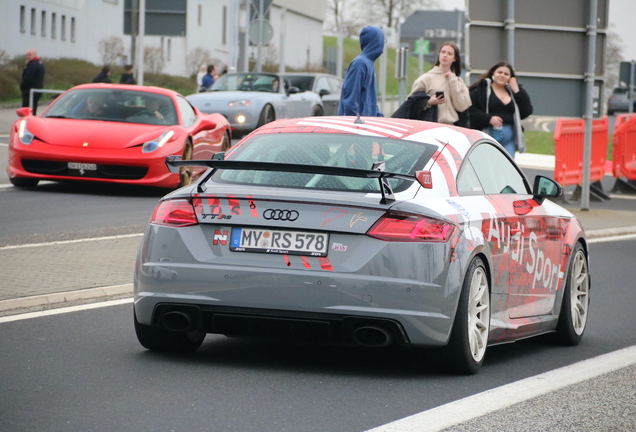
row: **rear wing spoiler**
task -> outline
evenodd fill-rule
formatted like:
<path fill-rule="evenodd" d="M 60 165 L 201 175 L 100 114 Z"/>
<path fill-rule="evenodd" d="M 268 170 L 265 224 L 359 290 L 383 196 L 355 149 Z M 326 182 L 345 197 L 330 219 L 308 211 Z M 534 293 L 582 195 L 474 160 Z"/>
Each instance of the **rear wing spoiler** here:
<path fill-rule="evenodd" d="M 223 160 L 223 153 L 217 153 L 211 160 L 182 160 L 181 156 L 166 156 L 166 166 L 171 173 L 178 173 L 180 167 L 189 166 L 196 166 L 216 169 L 286 172 L 329 175 L 362 178 L 374 178 L 378 179 L 382 196 L 381 204 L 395 201 L 394 193 L 387 179 L 394 178 L 410 181 L 418 181 L 416 176 L 384 171 L 386 162 L 378 162 L 374 163 L 371 170 L 328 166 L 266 162 Z M 212 171 L 204 180 L 199 183 L 199 192 L 205 192 L 205 181 L 215 171 Z"/>

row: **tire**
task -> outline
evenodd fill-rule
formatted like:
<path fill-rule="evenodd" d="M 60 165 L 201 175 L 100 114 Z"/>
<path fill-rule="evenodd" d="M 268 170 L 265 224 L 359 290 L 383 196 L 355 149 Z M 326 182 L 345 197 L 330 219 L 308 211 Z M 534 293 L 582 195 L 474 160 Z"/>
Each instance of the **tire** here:
<path fill-rule="evenodd" d="M 312 109 L 312 113 L 311 116 L 323 116 L 324 114 L 323 109 L 321 106 L 317 105 Z"/>
<path fill-rule="evenodd" d="M 40 179 L 33 178 L 17 177 L 13 177 L 9 179 L 11 180 L 10 181 L 14 186 L 19 187 L 29 188 L 38 186 L 39 180 Z"/>
<path fill-rule="evenodd" d="M 257 128 L 275 120 L 275 114 L 272 106 L 268 104 L 266 104 L 263 109 L 260 115 L 258 123 Z"/>
<path fill-rule="evenodd" d="M 135 331 L 139 342 L 145 348 L 152 351 L 178 353 L 187 353 L 196 351 L 201 345 L 206 335 L 204 332 L 175 332 L 160 328 L 140 324 L 137 320 L 135 312 L 134 319 Z"/>
<path fill-rule="evenodd" d="M 191 184 L 192 180 L 192 167 L 180 167 L 179 174 L 179 183 L 178 187 L 182 187 Z M 192 142 L 188 139 L 185 144 L 182 155 L 182 160 L 192 160 L 193 150 Z"/>
<path fill-rule="evenodd" d="M 577 345 L 581 340 L 586 327 L 589 310 L 590 296 L 590 280 L 588 263 L 586 254 L 581 244 L 578 242 L 573 251 L 570 265 L 563 294 L 563 299 L 556 332 L 557 339 L 561 344 L 569 346 Z"/>
<path fill-rule="evenodd" d="M 221 146 L 221 151 L 225 152 L 231 148 L 231 140 L 229 132 L 224 133 L 224 137 Z"/>
<path fill-rule="evenodd" d="M 457 311 L 449 343 L 446 349 L 449 362 L 454 372 L 462 374 L 475 374 L 481 366 L 485 357 L 490 327 L 490 288 L 486 268 L 481 258 L 475 257 L 469 266 L 463 284 Z"/>

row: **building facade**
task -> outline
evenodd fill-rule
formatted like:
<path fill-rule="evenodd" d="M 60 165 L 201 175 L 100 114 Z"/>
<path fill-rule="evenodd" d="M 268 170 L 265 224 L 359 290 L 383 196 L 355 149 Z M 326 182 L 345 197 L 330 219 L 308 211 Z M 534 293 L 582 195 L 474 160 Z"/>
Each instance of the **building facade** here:
<path fill-rule="evenodd" d="M 123 64 L 131 61 L 132 38 L 130 34 L 130 22 L 125 23 L 126 14 L 130 20 L 131 0 L 0 0 L 0 15 L 3 22 L 0 28 L 0 46 L 9 56 L 22 55 L 32 48 L 43 58 L 79 58 L 102 66 L 104 57 L 99 48 L 101 42 L 114 37 L 122 40 L 125 49 L 116 63 Z M 147 23 L 156 23 L 147 27 L 142 45 L 162 50 L 164 64 L 163 73 L 184 76 L 191 75 L 185 62 L 188 54 L 199 48 L 207 51 L 220 66 L 239 67 L 242 59 L 256 57 L 256 46 L 248 44 L 249 18 L 258 7 L 260 0 L 146 0 Z M 263 0 L 273 31 L 270 43 L 261 50 L 269 62 L 277 63 L 282 54 L 285 66 L 299 69 L 322 64 L 323 51 L 322 28 L 326 10 L 326 1 L 286 0 Z M 161 28 L 162 17 L 173 18 L 178 15 L 178 29 L 171 28 L 175 21 L 167 18 L 165 32 Z M 158 17 L 159 25 L 149 18 L 151 13 Z"/>

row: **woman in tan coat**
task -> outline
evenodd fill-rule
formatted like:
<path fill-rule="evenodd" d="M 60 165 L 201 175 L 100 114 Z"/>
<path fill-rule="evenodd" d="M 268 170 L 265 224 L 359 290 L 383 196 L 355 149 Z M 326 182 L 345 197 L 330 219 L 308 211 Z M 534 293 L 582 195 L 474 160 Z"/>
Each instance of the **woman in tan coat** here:
<path fill-rule="evenodd" d="M 456 44 L 452 42 L 446 42 L 441 46 L 437 61 L 432 69 L 419 77 L 413 84 L 411 94 L 420 91 L 424 91 L 430 95 L 426 108 L 437 105 L 438 111 L 438 122 L 448 124 L 455 124 L 460 119 L 459 114 L 465 112 L 471 105 L 471 100 L 468 88 L 460 77 L 461 67 L 460 52 Z"/>

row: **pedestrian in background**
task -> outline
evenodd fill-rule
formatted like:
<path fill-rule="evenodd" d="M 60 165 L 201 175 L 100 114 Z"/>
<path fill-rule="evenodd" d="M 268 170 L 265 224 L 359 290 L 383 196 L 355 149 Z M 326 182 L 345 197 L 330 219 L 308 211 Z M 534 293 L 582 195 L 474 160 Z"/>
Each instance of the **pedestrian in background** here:
<path fill-rule="evenodd" d="M 206 75 L 207 71 L 207 67 L 204 63 L 200 68 L 199 71 L 196 76 L 197 88 L 198 90 L 202 85 L 202 80 L 205 75 Z"/>
<path fill-rule="evenodd" d="M 386 40 L 382 29 L 376 26 L 367 26 L 362 29 L 359 37 L 361 52 L 350 64 L 342 86 L 338 110 L 338 115 L 354 115 L 383 117 L 377 103 L 376 75 L 373 62 L 383 53 Z"/>
<path fill-rule="evenodd" d="M 42 89 L 44 80 L 45 71 L 45 67 L 35 50 L 32 49 L 27 51 L 26 58 L 26 64 L 22 73 L 22 79 L 20 84 L 20 88 L 22 95 L 22 107 L 29 107 L 30 99 L 30 89 Z M 33 97 L 33 115 L 36 115 L 38 103 L 41 96 L 41 92 L 34 92 Z"/>
<path fill-rule="evenodd" d="M 113 83 L 110 77 L 111 72 L 110 71 L 110 67 L 106 65 L 102 69 L 98 76 L 93 79 L 92 83 Z"/>
<path fill-rule="evenodd" d="M 521 121 L 533 113 L 533 108 L 528 94 L 518 83 L 513 67 L 506 62 L 502 61 L 496 64 L 480 77 L 470 88 L 470 93 L 472 105 L 469 110 L 472 129 L 482 130 L 497 140 L 514 159 L 516 150 L 522 154 L 525 150 L 525 143 Z"/>
<path fill-rule="evenodd" d="M 120 84 L 124 84 L 135 85 L 137 84 L 136 80 L 134 77 L 134 70 L 133 65 L 129 64 L 128 64 L 124 66 L 124 70 L 125 72 L 121 75 L 120 80 Z"/>
<path fill-rule="evenodd" d="M 423 90 L 430 96 L 424 109 L 437 105 L 437 122 L 468 127 L 468 115 L 467 111 L 471 104 L 468 88 L 460 76 L 461 72 L 461 61 L 459 48 L 454 42 L 444 42 L 440 49 L 437 60 L 433 68 L 416 79 L 412 87 L 411 95 Z"/>
<path fill-rule="evenodd" d="M 216 77 L 218 78 L 218 74 L 216 73 L 216 69 L 215 65 L 208 65 L 207 69 L 207 73 L 203 76 L 201 86 L 198 92 L 206 92 L 211 88 L 215 81 Z"/>

